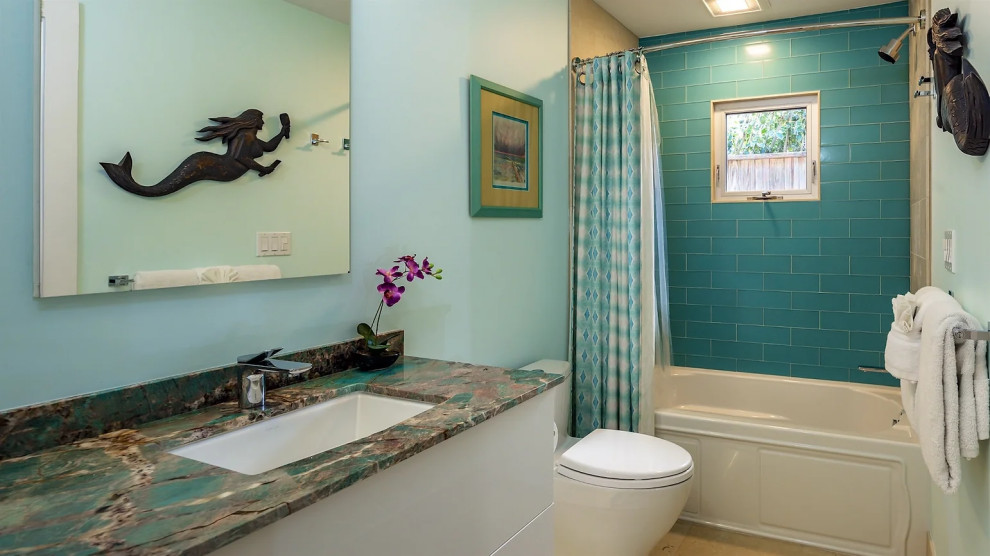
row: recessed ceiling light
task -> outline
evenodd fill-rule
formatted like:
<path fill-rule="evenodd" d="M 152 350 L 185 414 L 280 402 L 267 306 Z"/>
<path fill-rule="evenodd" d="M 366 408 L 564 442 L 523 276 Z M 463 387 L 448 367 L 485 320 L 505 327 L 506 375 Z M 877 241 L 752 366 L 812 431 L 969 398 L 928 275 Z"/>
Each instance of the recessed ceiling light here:
<path fill-rule="evenodd" d="M 760 11 L 762 8 L 757 0 L 703 0 L 706 6 L 712 15 L 716 17 L 728 15 L 732 15 Z"/>

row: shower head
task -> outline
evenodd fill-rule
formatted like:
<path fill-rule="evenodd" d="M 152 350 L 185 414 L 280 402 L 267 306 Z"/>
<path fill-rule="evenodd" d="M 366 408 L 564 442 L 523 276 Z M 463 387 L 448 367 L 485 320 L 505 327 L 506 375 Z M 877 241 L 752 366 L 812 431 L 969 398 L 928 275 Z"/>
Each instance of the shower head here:
<path fill-rule="evenodd" d="M 881 59 L 892 64 L 898 60 L 899 56 L 899 52 L 905 39 L 907 38 L 908 34 L 914 32 L 916 26 L 912 25 L 907 29 L 897 38 L 892 40 L 883 47 L 879 49 L 878 54 Z"/>

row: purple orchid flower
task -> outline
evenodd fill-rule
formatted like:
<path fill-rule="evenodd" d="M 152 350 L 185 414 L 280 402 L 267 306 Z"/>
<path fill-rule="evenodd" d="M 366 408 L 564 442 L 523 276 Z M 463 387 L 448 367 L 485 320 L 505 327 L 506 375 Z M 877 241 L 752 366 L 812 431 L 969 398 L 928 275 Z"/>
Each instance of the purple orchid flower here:
<path fill-rule="evenodd" d="M 391 307 L 400 301 L 401 297 L 405 290 L 405 286 L 396 286 L 392 281 L 386 281 L 377 287 L 377 290 L 382 294 L 382 298 L 387 307 Z"/>
<path fill-rule="evenodd" d="M 405 291 L 405 286 L 397 286 L 393 281 L 405 275 L 408 282 L 412 282 L 415 278 L 424 279 L 427 274 L 438 280 L 442 279 L 442 269 L 437 268 L 424 256 L 421 266 L 416 260 L 416 254 L 399 257 L 395 262 L 405 266 L 405 270 L 400 270 L 402 266 L 396 265 L 388 269 L 378 268 L 376 274 L 384 279 L 381 284 L 377 286 L 377 291 L 382 295 L 376 312 L 370 324 L 362 323 L 357 326 L 357 331 L 366 341 L 369 347 L 381 347 L 378 335 L 378 328 L 384 306 L 391 307 L 400 301 Z"/>
<path fill-rule="evenodd" d="M 415 259 L 416 254 L 403 256 L 394 262 L 403 262 L 407 268 L 406 277 L 407 281 L 412 282 L 415 278 L 424 279 L 425 276 L 420 266 Z"/>
<path fill-rule="evenodd" d="M 403 272 L 399 271 L 399 266 L 393 266 L 390 270 L 382 269 L 378 269 L 376 274 L 382 276 L 384 283 L 391 283 L 395 279 L 403 277 Z"/>
<path fill-rule="evenodd" d="M 428 261 L 428 257 L 424 257 L 421 265 L 421 269 L 423 273 L 432 277 L 438 280 L 442 279 L 441 272 L 442 274 L 442 269 L 434 267 L 436 266 Z"/>

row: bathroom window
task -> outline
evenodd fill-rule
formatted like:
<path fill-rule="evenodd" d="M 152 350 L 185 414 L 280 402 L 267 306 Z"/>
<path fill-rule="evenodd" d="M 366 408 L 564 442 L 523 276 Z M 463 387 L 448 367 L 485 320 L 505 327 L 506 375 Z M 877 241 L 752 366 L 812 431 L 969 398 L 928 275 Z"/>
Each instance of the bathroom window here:
<path fill-rule="evenodd" d="M 819 92 L 712 102 L 713 192 L 713 202 L 735 202 L 777 200 L 791 201 L 804 200 L 819 200 Z"/>

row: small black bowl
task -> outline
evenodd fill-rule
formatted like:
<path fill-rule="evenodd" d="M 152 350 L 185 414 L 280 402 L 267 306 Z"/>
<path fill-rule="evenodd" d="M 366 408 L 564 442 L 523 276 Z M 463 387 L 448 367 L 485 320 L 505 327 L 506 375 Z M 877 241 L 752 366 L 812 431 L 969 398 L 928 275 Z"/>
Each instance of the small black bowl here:
<path fill-rule="evenodd" d="M 384 370 L 396 362 L 400 355 L 399 353 L 389 351 L 385 351 L 380 353 L 375 353 L 357 352 L 355 355 L 359 370 L 367 372 L 372 371 Z"/>

